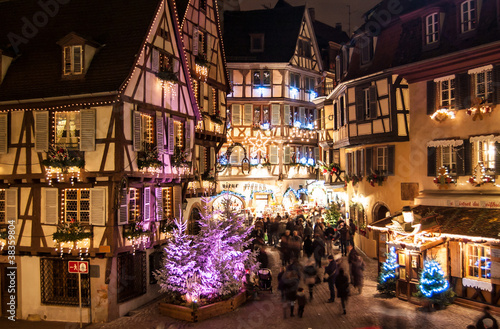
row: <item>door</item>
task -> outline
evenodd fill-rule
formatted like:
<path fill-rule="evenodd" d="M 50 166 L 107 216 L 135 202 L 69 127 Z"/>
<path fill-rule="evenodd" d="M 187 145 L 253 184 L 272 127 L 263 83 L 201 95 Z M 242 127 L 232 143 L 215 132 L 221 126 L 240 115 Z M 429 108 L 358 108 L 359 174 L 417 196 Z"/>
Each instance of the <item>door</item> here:
<path fill-rule="evenodd" d="M 12 265 L 5 263 L 0 263 L 0 285 L 1 291 L 0 295 L 1 313 L 1 317 L 8 317 L 17 313 L 15 310 L 17 307 L 17 294 L 18 286 L 16 265 Z M 12 302 L 9 301 L 13 300 L 15 304 L 11 306 Z M 7 311 L 11 310 L 11 312 Z"/>
<path fill-rule="evenodd" d="M 417 288 L 419 277 L 419 272 L 421 261 L 421 257 L 420 253 L 404 250 L 398 250 L 399 277 L 396 289 L 397 297 L 403 299 L 408 300 L 412 299 L 413 294 L 417 292 Z"/>

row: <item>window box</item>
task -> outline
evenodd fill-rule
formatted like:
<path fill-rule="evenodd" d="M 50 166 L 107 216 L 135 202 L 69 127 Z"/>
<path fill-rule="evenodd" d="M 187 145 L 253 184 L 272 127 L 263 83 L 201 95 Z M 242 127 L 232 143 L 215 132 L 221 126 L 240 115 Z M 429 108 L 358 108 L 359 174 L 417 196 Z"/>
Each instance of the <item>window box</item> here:
<path fill-rule="evenodd" d="M 75 248 L 82 252 L 82 249 L 87 249 L 87 252 L 90 245 L 90 239 L 92 236 L 92 232 L 85 231 L 85 227 L 79 222 L 73 220 L 70 222 L 62 223 L 57 227 L 56 231 L 52 236 L 53 240 L 56 244 L 56 251 L 60 251 L 62 256 L 64 248 L 68 248 L 70 253 Z"/>
<path fill-rule="evenodd" d="M 84 167 L 85 163 L 84 159 L 78 156 L 78 152 L 70 151 L 66 149 L 62 148 L 56 148 L 52 146 L 49 150 L 47 155 L 47 159 L 42 160 L 42 165 L 48 168 L 50 168 L 51 172 L 56 172 L 66 174 L 73 172 L 78 171 Z"/>
<path fill-rule="evenodd" d="M 145 143 L 144 149 L 145 151 L 138 151 L 137 164 L 139 170 L 146 170 L 152 172 L 159 172 L 164 165 L 164 164 L 160 159 L 159 161 L 159 156 L 157 148 Z"/>
<path fill-rule="evenodd" d="M 178 82 L 178 78 L 176 73 L 175 73 L 171 70 L 166 70 L 156 73 L 156 75 L 160 80 L 174 82 L 172 83 L 176 83 Z"/>
<path fill-rule="evenodd" d="M 449 175 L 447 167 L 443 166 L 438 169 L 438 174 L 436 178 L 434 178 L 434 183 L 438 185 L 440 190 L 441 189 L 447 189 L 453 184 L 457 185 L 455 184 L 457 183 L 455 179 L 454 179 Z"/>
<path fill-rule="evenodd" d="M 371 174 L 366 177 L 366 181 L 369 182 L 372 187 L 376 186 L 375 185 L 376 182 L 378 186 L 382 186 L 383 182 L 387 179 L 387 177 L 380 174 L 381 173 L 376 172 Z"/>
<path fill-rule="evenodd" d="M 353 175 L 345 175 L 345 183 L 346 185 L 350 183 L 351 181 L 353 187 L 357 185 L 360 181 L 362 181 L 363 176 Z"/>

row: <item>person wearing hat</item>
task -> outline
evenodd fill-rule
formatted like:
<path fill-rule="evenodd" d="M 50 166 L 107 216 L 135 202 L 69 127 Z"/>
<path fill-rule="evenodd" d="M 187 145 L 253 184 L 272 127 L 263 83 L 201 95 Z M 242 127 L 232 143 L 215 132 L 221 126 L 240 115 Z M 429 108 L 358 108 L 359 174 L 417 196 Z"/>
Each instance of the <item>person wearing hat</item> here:
<path fill-rule="evenodd" d="M 328 282 L 328 286 L 330 291 L 330 299 L 326 302 L 331 303 L 335 301 L 335 281 L 337 273 L 337 264 L 335 260 L 334 259 L 333 255 L 329 255 L 328 258 L 329 263 L 325 268 L 325 277 L 324 281 Z"/>

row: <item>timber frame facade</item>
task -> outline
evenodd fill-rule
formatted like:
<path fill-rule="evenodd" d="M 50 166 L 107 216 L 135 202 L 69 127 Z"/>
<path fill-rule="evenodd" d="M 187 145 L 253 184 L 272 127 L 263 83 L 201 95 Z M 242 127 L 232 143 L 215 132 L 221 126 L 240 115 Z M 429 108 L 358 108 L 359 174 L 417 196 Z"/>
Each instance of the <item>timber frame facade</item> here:
<path fill-rule="evenodd" d="M 170 220 L 181 215 L 183 195 L 194 176 L 190 160 L 195 144 L 195 128 L 201 117 L 193 89 L 174 2 L 169 0 L 153 0 L 122 6 L 113 0 L 105 2 L 91 1 L 61 5 L 60 14 L 52 18 L 50 31 L 41 30 L 38 36 L 18 49 L 22 56 L 10 57 L 2 53 L 0 89 L 0 203 L 6 207 L 0 217 L 0 230 L 4 230 L 10 221 L 15 221 L 16 233 L 15 258 L 17 269 L 17 316 L 23 320 L 30 314 L 38 314 L 44 319 L 58 321 L 75 321 L 78 310 L 78 286 L 75 274 L 68 274 L 68 260 L 85 260 L 90 262 L 90 274 L 82 276 L 83 288 L 84 322 L 98 322 L 112 320 L 159 296 L 159 288 L 152 272 L 160 266 L 161 247 L 166 241 Z M 21 16 L 33 9 L 28 2 L 18 3 L 6 2 L 1 4 L 1 16 L 0 31 L 9 31 L 19 24 Z M 61 227 L 75 223 L 92 236 L 85 242 L 57 244 L 52 235 Z M 7 262 L 7 249 L 0 256 L 0 265 Z M 114 19 L 100 19 L 104 12 Z M 26 80 L 28 72 L 39 72 Z"/>

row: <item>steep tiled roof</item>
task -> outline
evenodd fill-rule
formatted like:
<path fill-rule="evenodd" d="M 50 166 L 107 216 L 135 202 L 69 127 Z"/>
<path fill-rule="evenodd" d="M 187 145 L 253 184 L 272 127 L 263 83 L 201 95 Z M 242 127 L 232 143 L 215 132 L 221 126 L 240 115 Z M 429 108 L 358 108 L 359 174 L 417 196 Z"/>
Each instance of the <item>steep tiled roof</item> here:
<path fill-rule="evenodd" d="M 26 42 L 19 45 L 19 53 L 10 66 L 4 80 L 0 85 L 0 101 L 41 98 L 115 91 L 125 82 L 141 49 L 141 46 L 147 35 L 149 27 L 155 16 L 160 0 L 143 0 L 139 1 L 125 0 L 87 0 L 83 1 L 71 1 L 59 7 L 56 14 L 48 15 L 46 24 L 41 24 L 31 37 L 26 37 Z M 84 79 L 70 80 L 62 80 L 62 51 L 57 41 L 72 32 L 100 45 L 89 67 Z M 25 23 L 21 18 L 25 17 L 33 23 L 33 16 L 43 12 L 38 0 L 19 0 L 0 3 L 0 47 L 9 46 L 9 33 L 14 33 L 23 38 L 22 30 Z"/>
<path fill-rule="evenodd" d="M 346 32 L 342 31 L 342 29 L 333 27 L 322 22 L 316 20 L 313 22 L 313 26 L 318 44 L 321 50 L 322 49 L 328 48 L 328 42 L 332 41 L 341 45 L 349 42 L 349 38 Z"/>
<path fill-rule="evenodd" d="M 224 14 L 224 42 L 226 49 L 226 55 L 228 62 L 289 62 L 294 53 L 298 37 L 305 8 L 304 6 L 292 7 L 285 6 L 285 7 L 264 10 L 244 11 L 226 11 Z M 264 33 L 264 52 L 250 52 L 250 34 L 259 34 Z"/>

